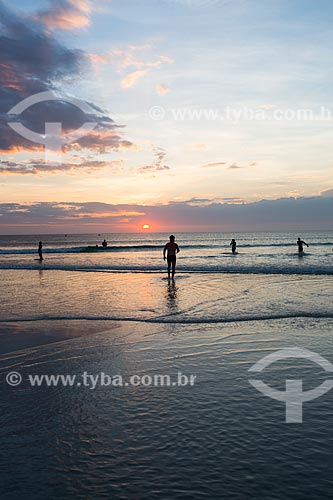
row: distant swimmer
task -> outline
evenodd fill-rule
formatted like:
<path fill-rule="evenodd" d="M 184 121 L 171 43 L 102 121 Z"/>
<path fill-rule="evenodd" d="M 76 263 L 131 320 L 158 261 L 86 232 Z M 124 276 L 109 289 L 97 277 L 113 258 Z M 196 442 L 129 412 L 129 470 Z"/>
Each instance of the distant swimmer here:
<path fill-rule="evenodd" d="M 232 248 L 232 253 L 235 254 L 236 252 L 236 248 L 237 244 L 235 239 L 232 239 L 230 243 L 231 248 L 232 246 L 231 250 Z"/>
<path fill-rule="evenodd" d="M 176 260 L 176 254 L 180 252 L 180 250 L 178 246 L 175 242 L 175 237 L 174 235 L 170 235 L 169 240 L 170 238 L 170 242 L 167 243 L 164 248 L 163 253 L 163 257 L 165 261 L 167 258 L 168 267 L 168 276 L 170 279 L 170 275 L 171 265 L 172 267 L 172 277 L 173 279 L 175 274 Z M 167 253 L 167 257 L 166 256 Z"/>
<path fill-rule="evenodd" d="M 298 238 L 297 242 L 298 248 L 298 255 L 303 254 L 304 250 L 303 249 L 303 245 L 306 245 L 308 247 L 310 246 L 304 241 L 300 239 L 302 238 Z"/>
<path fill-rule="evenodd" d="M 104 239 L 102 243 L 102 245 L 104 248 L 107 247 L 107 241 Z"/>
<path fill-rule="evenodd" d="M 43 256 L 42 252 L 43 246 L 42 241 L 39 241 L 38 250 L 39 257 L 41 261 L 43 260 Z"/>

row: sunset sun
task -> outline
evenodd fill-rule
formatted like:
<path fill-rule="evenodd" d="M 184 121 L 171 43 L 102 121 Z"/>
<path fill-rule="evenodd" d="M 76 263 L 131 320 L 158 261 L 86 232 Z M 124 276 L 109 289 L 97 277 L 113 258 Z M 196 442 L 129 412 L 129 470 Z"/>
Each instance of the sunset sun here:
<path fill-rule="evenodd" d="M 150 229 L 150 225 L 148 224 L 144 224 L 142 227 L 142 229 L 146 230 Z"/>

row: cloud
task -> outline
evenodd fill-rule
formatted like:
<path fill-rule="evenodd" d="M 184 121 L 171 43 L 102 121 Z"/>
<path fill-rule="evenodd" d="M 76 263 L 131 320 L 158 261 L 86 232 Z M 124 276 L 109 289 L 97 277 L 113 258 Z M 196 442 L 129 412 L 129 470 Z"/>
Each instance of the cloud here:
<path fill-rule="evenodd" d="M 143 45 L 130 45 L 125 48 L 114 48 L 102 53 L 91 53 L 86 56 L 97 73 L 100 74 L 104 66 L 110 65 L 115 69 L 117 73 L 123 73 L 127 70 L 133 70 L 123 78 L 120 83 L 121 87 L 125 89 L 133 87 L 137 81 L 146 75 L 150 70 L 158 69 L 163 65 L 175 62 L 171 57 L 164 55 L 155 55 L 152 51 L 154 47 L 148 43 Z M 159 84 L 156 88 L 157 92 L 161 95 L 167 94 L 170 90 L 165 84 Z"/>
<path fill-rule="evenodd" d="M 192 198 L 187 200 L 179 201 L 174 201 L 169 204 L 177 204 L 181 206 L 185 204 L 191 206 L 200 206 L 202 207 L 207 206 L 218 203 L 226 204 L 230 203 L 234 204 L 245 203 L 245 200 L 244 200 L 237 198 L 224 198 L 219 197 L 217 198 Z"/>
<path fill-rule="evenodd" d="M 12 161 L 0 160 L 0 175 L 35 175 L 42 176 L 49 173 L 81 172 L 83 170 L 88 171 L 99 170 L 111 167 L 116 167 L 118 168 L 123 165 L 122 160 L 107 161 L 89 160 L 73 163 L 51 164 L 47 164 L 42 160 L 35 160 L 18 163 Z"/>
<path fill-rule="evenodd" d="M 113 150 L 117 151 L 127 149 L 133 149 L 134 145 L 129 141 L 122 139 L 118 133 L 110 127 L 108 127 L 112 130 L 106 130 L 102 127 L 96 127 L 96 129 L 84 135 L 77 140 L 69 144 L 65 145 L 64 150 L 69 151 L 87 149 L 101 154 Z"/>
<path fill-rule="evenodd" d="M 327 197 L 332 197 L 333 195 L 333 188 L 331 188 L 326 190 L 325 190 L 320 193 L 322 195 L 320 196 Z"/>
<path fill-rule="evenodd" d="M 221 161 L 219 162 L 209 163 L 202 165 L 202 168 L 208 168 L 215 167 L 224 166 L 228 163 L 227 162 Z"/>
<path fill-rule="evenodd" d="M 155 160 L 152 164 L 141 167 L 138 170 L 139 173 L 148 173 L 161 171 L 170 170 L 169 166 L 165 164 L 166 158 L 166 152 L 163 148 L 155 147 L 153 149 L 153 153 Z"/>
<path fill-rule="evenodd" d="M 90 25 L 89 15 L 91 12 L 91 6 L 89 1 L 85 0 L 51 0 L 48 9 L 39 12 L 37 16 L 38 21 L 46 25 L 50 29 L 71 30 L 84 28 Z"/>
<path fill-rule="evenodd" d="M 202 168 L 222 167 L 226 167 L 226 165 L 228 165 L 227 168 L 232 170 L 245 168 L 248 167 L 256 166 L 256 162 L 250 162 L 246 164 L 242 165 L 241 165 L 238 163 L 234 162 L 230 164 L 227 163 L 229 162 L 221 161 L 219 162 L 208 163 L 203 165 L 202 164 Z"/>
<path fill-rule="evenodd" d="M 96 202 L 84 203 L 69 202 L 57 203 L 30 203 L 20 204 L 12 203 L 0 204 L 0 215 L 3 227 L 11 226 L 16 228 L 23 224 L 30 229 L 34 226 L 55 228 L 60 227 L 68 228 L 72 223 L 74 228 L 80 225 L 87 227 L 97 224 L 118 224 L 123 217 L 127 217 L 129 221 L 144 216 L 145 212 L 139 207 L 134 209 L 129 206 L 119 206 L 103 203 Z"/>
<path fill-rule="evenodd" d="M 224 202 L 215 202 L 205 198 L 193 198 L 184 202 L 171 202 L 165 205 L 147 206 L 133 205 L 115 205 L 104 203 L 77 203 L 68 201 L 60 203 L 30 203 L 20 204 L 10 203 L 0 204 L 0 215 L 3 233 L 30 232 L 35 229 L 38 233 L 42 227 L 45 233 L 54 231 L 63 232 L 85 232 L 92 227 L 95 232 L 106 228 L 110 231 L 115 230 L 135 230 L 148 220 L 156 221 L 156 226 L 161 230 L 183 231 L 187 230 L 234 231 L 269 230 L 289 230 L 297 233 L 301 230 L 318 229 L 333 229 L 333 221 L 331 215 L 333 211 L 333 196 L 327 197 L 318 196 L 309 198 L 284 198 L 276 200 L 262 200 L 258 202 L 244 203 L 239 200 Z"/>
<path fill-rule="evenodd" d="M 249 167 L 253 167 L 257 165 L 257 163 L 252 161 L 242 165 L 238 163 L 235 163 L 235 162 L 228 166 L 228 169 L 240 169 Z"/>
<path fill-rule="evenodd" d="M 98 67 L 109 64 L 116 68 L 117 71 L 123 71 L 128 68 L 132 68 L 137 70 L 150 69 L 159 69 L 164 64 L 170 64 L 174 62 L 174 59 L 165 55 L 155 55 L 150 53 L 154 46 L 146 44 L 147 45 L 135 46 L 131 45 L 124 49 L 120 48 L 115 48 L 99 54 L 93 53 L 86 55 L 96 68 Z"/>
<path fill-rule="evenodd" d="M 156 88 L 158 94 L 162 96 L 163 96 L 169 93 L 170 92 L 170 88 L 167 86 L 163 84 L 158 84 Z"/>
<path fill-rule="evenodd" d="M 203 151 L 207 149 L 207 145 L 203 143 L 197 143 L 192 145 L 191 144 L 191 149 L 193 149 L 195 151 Z"/>
<path fill-rule="evenodd" d="M 199 206 L 203 207 L 211 205 L 218 203 L 219 204 L 223 204 L 223 205 L 231 203 L 232 204 L 242 204 L 246 203 L 246 201 L 240 198 L 223 198 L 220 197 L 216 198 L 191 198 L 188 200 L 174 201 L 170 202 L 170 205 L 177 205 L 181 206 L 185 204 L 191 206 Z"/>
<path fill-rule="evenodd" d="M 205 206 L 210 205 L 215 203 L 230 204 L 228 203 L 235 204 L 245 203 L 245 200 L 238 198 L 232 197 L 234 198 L 228 197 L 220 197 L 216 198 L 204 199 L 197 198 L 193 198 L 185 202 L 191 205 L 198 205 Z"/>
<path fill-rule="evenodd" d="M 121 84 L 122 88 L 128 88 L 133 87 L 138 80 L 147 74 L 147 70 L 139 70 L 129 74 L 122 80 Z"/>
<path fill-rule="evenodd" d="M 228 169 L 238 169 L 245 168 L 241 166 L 238 164 L 235 163 L 231 164 L 229 167 L 228 165 Z"/>
<path fill-rule="evenodd" d="M 166 170 L 170 170 L 170 167 L 166 165 L 160 165 L 162 166 L 156 165 L 146 165 L 148 166 L 141 167 L 138 169 L 139 173 L 146 173 L 160 171 Z"/>
<path fill-rule="evenodd" d="M 94 150 L 118 149 L 129 145 L 129 141 L 123 141 L 119 133 L 121 128 L 101 109 L 92 103 L 89 103 L 94 112 L 88 115 L 66 100 L 66 96 L 58 89 L 63 79 L 78 78 L 87 64 L 86 56 L 82 51 L 70 49 L 59 43 L 39 22 L 15 14 L 0 1 L 0 27 L 2 31 L 0 38 L 0 153 L 11 153 L 24 150 L 29 151 L 42 151 L 44 146 L 25 139 L 15 132 L 8 126 L 8 122 L 14 119 L 6 115 L 10 109 L 27 97 L 40 92 L 51 91 L 58 99 L 36 104 L 25 110 L 19 117 L 15 116 L 15 121 L 18 121 L 27 128 L 41 134 L 45 134 L 45 122 L 61 122 L 63 132 L 75 130 L 88 121 L 97 123 L 97 133 L 91 134 L 88 142 Z M 75 4 L 85 4 L 75 0 Z M 77 147 L 80 146 L 80 141 L 76 141 Z"/>
<path fill-rule="evenodd" d="M 125 210 L 120 209 L 115 211 L 95 212 L 86 212 L 78 210 L 74 211 L 71 215 L 61 216 L 62 220 L 72 220 L 93 219 L 95 222 L 101 219 L 106 218 L 113 218 L 132 217 L 136 217 L 144 215 L 144 212 Z"/>

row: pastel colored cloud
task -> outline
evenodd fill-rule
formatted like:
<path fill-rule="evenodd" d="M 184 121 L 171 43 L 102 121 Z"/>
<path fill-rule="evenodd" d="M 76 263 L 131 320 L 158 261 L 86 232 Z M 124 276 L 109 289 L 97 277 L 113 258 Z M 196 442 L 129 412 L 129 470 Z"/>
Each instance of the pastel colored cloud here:
<path fill-rule="evenodd" d="M 90 20 L 89 16 L 91 12 L 91 3 L 87 0 L 52 0 L 50 3 L 49 8 L 39 12 L 36 18 L 50 29 L 71 30 L 84 28 L 90 25 Z"/>
<path fill-rule="evenodd" d="M 207 149 L 207 145 L 203 143 L 197 143 L 192 145 L 191 144 L 191 149 L 193 149 L 195 151 L 203 151 Z"/>
<path fill-rule="evenodd" d="M 139 70 L 129 74 L 122 80 L 121 84 L 122 88 L 130 88 L 134 86 L 137 82 L 140 79 L 147 74 L 148 71 L 146 70 Z"/>
<path fill-rule="evenodd" d="M 233 162 L 229 164 L 229 163 L 224 161 L 221 161 L 217 162 L 207 163 L 203 165 L 202 164 L 202 168 L 210 168 L 221 167 L 225 167 L 229 170 L 233 170 L 240 169 L 248 167 L 256 166 L 256 162 L 250 162 L 246 164 L 241 165 L 240 163 Z"/>
<path fill-rule="evenodd" d="M 158 84 L 156 89 L 158 94 L 162 96 L 163 96 L 169 93 L 171 89 L 167 86 L 163 84 Z"/>
<path fill-rule="evenodd" d="M 208 163 L 201 166 L 204 168 L 208 168 L 224 166 L 228 163 L 224 161 L 220 161 L 218 162 Z"/>
<path fill-rule="evenodd" d="M 135 46 L 131 45 L 125 48 L 117 48 L 111 49 L 103 53 L 92 53 L 88 54 L 88 57 L 93 64 L 98 67 L 104 65 L 110 64 L 111 66 L 115 67 L 117 71 L 123 71 L 126 69 L 131 67 L 140 70 L 147 68 L 159 68 L 164 64 L 170 64 L 174 62 L 174 59 L 166 55 L 155 55 L 152 51 L 154 47 L 151 45 L 145 44 L 147 45 L 141 45 Z"/>

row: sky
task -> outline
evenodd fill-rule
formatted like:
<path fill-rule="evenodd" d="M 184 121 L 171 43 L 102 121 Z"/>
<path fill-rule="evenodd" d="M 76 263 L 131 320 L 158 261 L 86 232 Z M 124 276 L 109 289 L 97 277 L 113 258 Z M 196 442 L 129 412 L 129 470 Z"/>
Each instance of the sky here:
<path fill-rule="evenodd" d="M 333 48 L 333 3 L 328 0 L 126 0 L 0 0 L 0 233 L 7 234 L 38 232 L 89 232 L 140 231 L 148 223 L 151 231 L 333 229 L 333 145 L 333 105 L 331 56 Z M 28 98 L 32 98 L 16 112 L 13 108 Z M 93 126 L 81 132 L 75 132 L 87 122 Z M 61 129 L 46 128 L 57 122 Z M 25 137 L 21 127 L 30 132 Z M 47 91 L 47 99 L 39 97 Z"/>

